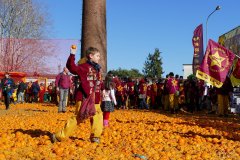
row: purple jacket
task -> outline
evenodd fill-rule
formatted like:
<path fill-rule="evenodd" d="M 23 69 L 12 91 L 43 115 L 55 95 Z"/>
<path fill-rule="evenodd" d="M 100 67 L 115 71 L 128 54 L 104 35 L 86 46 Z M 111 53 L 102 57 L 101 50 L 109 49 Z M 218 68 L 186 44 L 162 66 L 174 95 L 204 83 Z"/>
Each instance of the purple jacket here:
<path fill-rule="evenodd" d="M 71 80 L 69 75 L 65 75 L 64 73 L 61 73 L 57 75 L 55 83 L 55 86 L 61 88 L 65 89 L 69 89 L 71 85 Z"/>

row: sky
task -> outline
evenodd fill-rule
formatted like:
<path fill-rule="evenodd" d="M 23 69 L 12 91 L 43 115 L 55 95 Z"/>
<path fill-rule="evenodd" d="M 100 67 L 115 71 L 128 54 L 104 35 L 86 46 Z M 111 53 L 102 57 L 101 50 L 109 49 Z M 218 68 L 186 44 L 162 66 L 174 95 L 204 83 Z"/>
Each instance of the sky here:
<path fill-rule="evenodd" d="M 107 24 L 107 70 L 118 69 L 137 69 L 141 72 L 145 62 L 149 53 L 152 55 L 157 47 L 161 51 L 162 65 L 164 73 L 163 76 L 173 71 L 176 74 L 183 75 L 183 64 L 192 64 L 193 54 L 192 38 L 194 29 L 200 24 L 203 24 L 204 40 L 206 44 L 206 37 L 217 42 L 219 36 L 227 32 L 240 25 L 239 10 L 240 0 L 203 0 L 199 1 L 195 0 L 106 0 Z M 48 34 L 48 38 L 68 41 L 69 45 L 76 42 L 81 39 L 82 7 L 82 0 L 38 0 L 47 6 L 49 17 L 52 23 L 51 28 Z M 58 58 L 64 66 L 69 53 L 68 49 L 63 49 Z M 215 9 L 218 5 L 222 8 L 215 12 L 210 16 L 206 25 L 207 18 Z M 204 43 L 204 48 L 207 46 Z M 206 35 L 207 28 L 207 37 Z"/>

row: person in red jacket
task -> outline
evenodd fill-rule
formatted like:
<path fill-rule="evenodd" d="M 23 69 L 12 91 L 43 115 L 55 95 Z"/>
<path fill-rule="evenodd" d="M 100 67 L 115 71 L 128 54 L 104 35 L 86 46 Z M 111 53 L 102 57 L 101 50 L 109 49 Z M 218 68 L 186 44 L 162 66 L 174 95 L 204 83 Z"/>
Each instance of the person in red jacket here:
<path fill-rule="evenodd" d="M 163 98 L 164 84 L 164 79 L 159 79 L 157 83 L 157 90 L 156 103 L 157 109 L 163 109 L 161 110 L 165 109 L 163 107 L 164 102 L 163 101 L 164 99 Z"/>
<path fill-rule="evenodd" d="M 179 89 L 178 81 L 175 79 L 174 74 L 173 72 L 170 72 L 169 75 L 170 76 L 168 80 L 167 81 L 166 88 L 168 92 L 169 96 L 169 105 L 171 113 L 175 113 L 175 110 L 178 102 L 178 98 L 175 94 Z"/>
<path fill-rule="evenodd" d="M 58 93 L 59 93 L 59 97 L 58 112 L 59 113 L 63 112 L 64 114 L 66 111 L 66 109 L 68 100 L 69 90 L 71 86 L 71 78 L 69 74 L 68 75 L 69 71 L 66 67 L 63 68 L 63 72 L 59 73 L 56 78 L 55 85 L 56 88 Z"/>
<path fill-rule="evenodd" d="M 156 109 L 157 109 L 157 102 L 156 104 L 157 92 L 158 88 L 157 84 L 157 80 L 153 79 L 153 82 L 151 86 L 151 92 L 152 92 L 151 96 L 150 100 L 151 98 L 151 108 Z"/>
<path fill-rule="evenodd" d="M 167 83 L 169 79 L 169 75 L 166 75 L 166 77 L 164 81 L 163 96 L 163 107 L 165 111 L 169 111 L 169 104 L 170 106 L 169 99 L 169 93 L 167 87 Z"/>
<path fill-rule="evenodd" d="M 116 92 L 117 108 L 120 109 L 126 109 L 125 102 L 125 98 L 126 90 L 125 90 L 123 82 L 119 79 L 118 78 L 116 85 Z"/>
<path fill-rule="evenodd" d="M 149 109 L 149 107 L 147 103 L 146 104 L 147 89 L 147 85 L 145 79 L 141 79 L 139 83 L 139 107 L 137 108 L 142 109 Z"/>
<path fill-rule="evenodd" d="M 45 88 L 43 83 L 40 84 L 39 98 L 39 102 L 42 103 L 44 102 L 44 100 Z"/>
<path fill-rule="evenodd" d="M 147 88 L 146 97 L 146 102 L 149 107 L 153 107 L 151 105 L 152 98 L 151 100 L 152 94 L 152 85 L 149 79 L 148 79 L 146 83 Z"/>
<path fill-rule="evenodd" d="M 128 80 L 127 86 L 127 90 L 129 101 L 130 105 L 129 103 L 129 108 L 131 108 L 131 109 L 135 107 L 135 102 L 136 104 L 135 99 L 134 85 L 135 85 L 132 79 L 130 77 Z"/>
<path fill-rule="evenodd" d="M 89 47 L 86 52 L 87 61 L 84 63 L 77 65 L 75 63 L 75 58 L 76 48 L 71 47 L 71 53 L 68 59 L 67 63 L 67 67 L 71 73 L 79 76 L 80 84 L 77 90 L 76 97 L 76 106 L 75 115 L 70 118 L 65 125 L 60 131 L 56 133 L 51 135 L 51 140 L 53 143 L 59 141 L 63 140 L 65 138 L 69 137 L 73 132 L 77 125 L 81 123 L 82 119 L 81 114 L 82 116 L 81 109 L 81 104 L 84 98 L 92 97 L 92 93 L 95 97 L 95 105 L 94 105 L 96 112 L 94 116 L 90 118 L 91 126 L 91 130 L 90 141 L 96 143 L 100 143 L 100 137 L 102 133 L 103 129 L 103 115 L 100 106 L 100 97 L 102 86 L 102 82 L 100 79 L 100 66 L 98 63 L 100 59 L 100 53 L 98 49 L 93 47 Z"/>
<path fill-rule="evenodd" d="M 55 98 L 52 97 L 53 95 L 52 91 L 53 93 L 53 85 L 51 82 L 47 88 L 48 94 L 48 100 L 49 102 L 53 102 L 53 99 Z"/>

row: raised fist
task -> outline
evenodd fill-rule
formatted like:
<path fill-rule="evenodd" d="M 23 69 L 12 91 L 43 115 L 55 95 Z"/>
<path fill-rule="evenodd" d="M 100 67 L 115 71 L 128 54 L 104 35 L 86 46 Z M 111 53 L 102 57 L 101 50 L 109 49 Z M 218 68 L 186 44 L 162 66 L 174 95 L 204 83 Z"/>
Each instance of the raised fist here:
<path fill-rule="evenodd" d="M 77 50 L 77 46 L 76 45 L 72 45 L 70 50 L 70 54 L 74 54 L 75 55 Z"/>

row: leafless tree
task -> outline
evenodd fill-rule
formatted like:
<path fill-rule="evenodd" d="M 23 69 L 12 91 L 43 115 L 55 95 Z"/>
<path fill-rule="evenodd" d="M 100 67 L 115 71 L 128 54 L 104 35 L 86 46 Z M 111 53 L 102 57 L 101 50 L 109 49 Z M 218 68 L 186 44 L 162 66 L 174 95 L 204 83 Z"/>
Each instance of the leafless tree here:
<path fill-rule="evenodd" d="M 41 4 L 36 1 L 30 0 L 0 0 L 0 71 L 19 71 L 32 72 L 39 71 L 37 72 L 46 71 L 50 70 L 46 70 L 45 63 L 46 58 L 52 53 L 53 47 L 52 45 L 39 39 L 42 39 L 49 23 L 47 19 L 48 17 L 46 14 L 47 12 Z"/>

